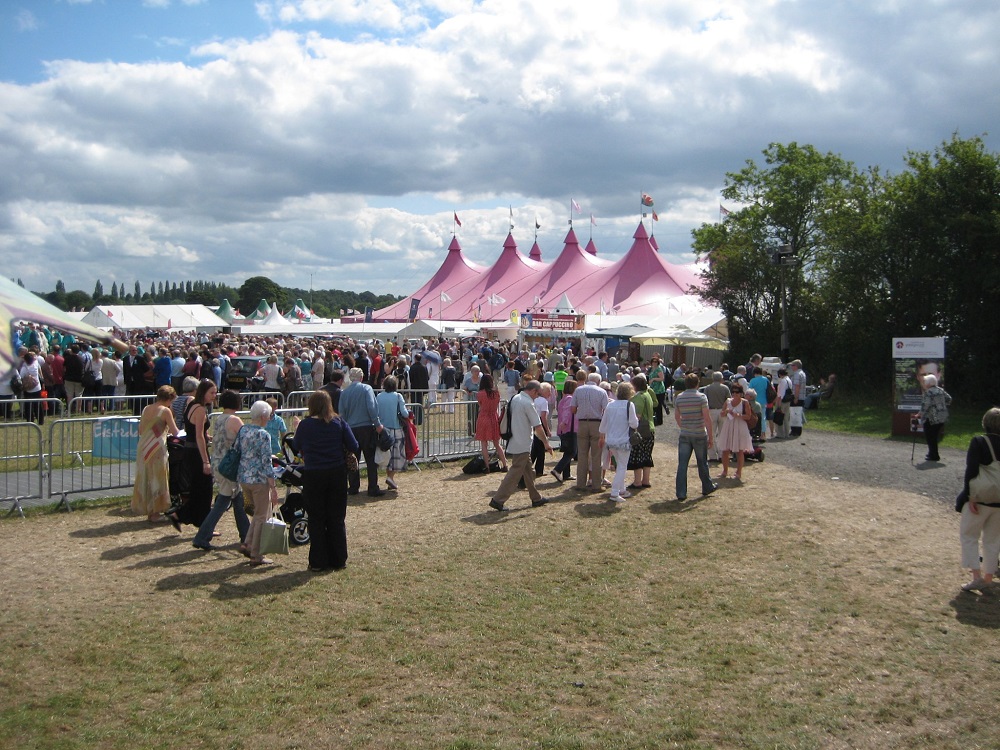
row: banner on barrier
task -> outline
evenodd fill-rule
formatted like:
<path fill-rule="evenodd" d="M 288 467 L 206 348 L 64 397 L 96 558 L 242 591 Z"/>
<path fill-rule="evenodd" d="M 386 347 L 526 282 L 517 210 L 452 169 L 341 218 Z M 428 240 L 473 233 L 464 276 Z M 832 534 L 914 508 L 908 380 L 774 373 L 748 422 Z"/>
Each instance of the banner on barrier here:
<path fill-rule="evenodd" d="M 93 426 L 93 438 L 92 449 L 94 457 L 122 460 L 135 461 L 137 454 L 139 431 L 139 420 L 135 418 L 110 417 L 96 421 Z"/>

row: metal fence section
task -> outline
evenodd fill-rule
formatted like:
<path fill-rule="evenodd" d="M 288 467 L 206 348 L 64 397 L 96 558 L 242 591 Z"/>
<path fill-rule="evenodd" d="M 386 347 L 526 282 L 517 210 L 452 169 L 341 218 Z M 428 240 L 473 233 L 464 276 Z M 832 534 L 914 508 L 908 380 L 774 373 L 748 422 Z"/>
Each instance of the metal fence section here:
<path fill-rule="evenodd" d="M 48 494 L 50 499 L 57 495 L 61 497 L 59 505 L 70 511 L 69 495 L 87 493 L 132 487 L 134 483 L 135 453 L 137 445 L 138 417 L 90 417 L 56 420 L 50 425 L 48 459 L 49 463 Z"/>
<path fill-rule="evenodd" d="M 73 398 L 68 407 L 68 414 L 72 416 L 83 414 L 87 415 L 111 412 L 117 412 L 139 416 L 144 408 L 155 401 L 155 395 L 149 394 L 141 395 L 99 396 L 81 396 Z"/>
<path fill-rule="evenodd" d="M 49 398 L 16 398 L 0 402 L 3 408 L 2 418 L 14 421 L 37 422 L 39 416 L 51 418 L 59 418 L 63 416 L 65 409 L 65 404 L 61 399 L 48 397 Z"/>
<path fill-rule="evenodd" d="M 429 407 L 416 409 L 421 458 L 440 462 L 442 458 L 451 458 L 474 455 L 480 452 L 480 444 L 474 438 L 479 406 L 477 401 L 458 401 L 438 402 Z M 409 409 L 414 410 L 414 405 L 407 404 Z"/>
<path fill-rule="evenodd" d="M 42 430 L 37 424 L 21 422 L 0 424 L 0 482 L 1 488 L 0 503 L 12 503 L 7 516 L 16 512 L 24 518 L 22 501 L 30 499 L 43 499 L 44 456 L 42 438 Z"/>
<path fill-rule="evenodd" d="M 279 409 L 282 408 L 285 402 L 285 397 L 283 393 L 275 391 L 244 391 L 239 394 L 242 400 L 242 406 L 247 411 L 253 403 L 270 398 L 274 398 L 278 403 Z"/>

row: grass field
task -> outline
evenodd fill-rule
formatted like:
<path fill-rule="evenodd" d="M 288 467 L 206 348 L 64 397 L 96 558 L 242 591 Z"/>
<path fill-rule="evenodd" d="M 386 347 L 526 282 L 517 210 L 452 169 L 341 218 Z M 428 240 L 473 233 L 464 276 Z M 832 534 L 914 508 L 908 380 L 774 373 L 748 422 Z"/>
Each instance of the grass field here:
<path fill-rule="evenodd" d="M 957 514 L 926 497 L 820 481 L 767 462 L 751 468 L 742 487 L 732 482 L 708 499 L 676 503 L 672 495 L 673 445 L 657 443 L 655 485 L 619 507 L 543 480 L 549 506 L 529 510 L 523 493 L 512 499 L 513 512 L 499 515 L 485 507 L 496 476 L 464 477 L 455 463 L 403 475 L 399 497 L 351 504 L 348 517 L 352 558 L 345 572 L 318 576 L 306 572 L 306 549 L 295 549 L 272 570 L 251 570 L 235 550 L 232 523 L 225 520 L 221 552 L 202 553 L 168 527 L 148 525 L 117 505 L 0 522 L 5 587 L 0 623 L 7 638 L 0 656 L 0 748 L 445 748 L 450 750 L 544 748 L 997 748 L 991 696 L 999 664 L 1000 596 L 958 593 L 965 576 L 957 565 Z"/>

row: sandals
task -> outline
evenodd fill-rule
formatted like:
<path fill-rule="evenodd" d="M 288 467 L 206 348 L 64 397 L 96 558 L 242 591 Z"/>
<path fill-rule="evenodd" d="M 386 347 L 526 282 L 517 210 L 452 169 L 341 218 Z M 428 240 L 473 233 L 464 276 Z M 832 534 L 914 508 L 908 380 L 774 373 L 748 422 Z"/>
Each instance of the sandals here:
<path fill-rule="evenodd" d="M 270 559 L 265 557 L 259 558 L 251 558 L 249 564 L 253 567 L 265 566 L 274 564 L 274 561 Z"/>

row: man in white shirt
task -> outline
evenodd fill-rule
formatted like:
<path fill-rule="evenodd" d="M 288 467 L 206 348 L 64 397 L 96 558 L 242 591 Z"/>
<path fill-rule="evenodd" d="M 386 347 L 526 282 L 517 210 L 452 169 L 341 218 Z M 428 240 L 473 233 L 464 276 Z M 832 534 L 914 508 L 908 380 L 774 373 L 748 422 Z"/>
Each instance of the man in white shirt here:
<path fill-rule="evenodd" d="M 507 455 L 510 466 L 489 506 L 498 511 L 506 510 L 504 504 L 517 487 L 519 480 L 523 479 L 533 507 L 540 507 L 548 501 L 536 490 L 534 473 L 530 463 L 530 454 L 533 436 L 537 436 L 549 454 L 553 452 L 534 405 L 533 400 L 540 395 L 540 382 L 532 380 L 526 383 L 522 391 L 510 400 L 510 424 L 512 435 L 507 446 Z"/>

